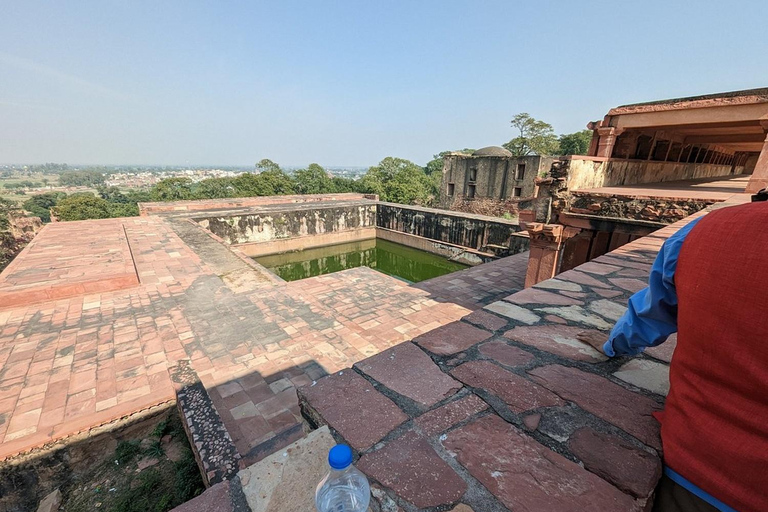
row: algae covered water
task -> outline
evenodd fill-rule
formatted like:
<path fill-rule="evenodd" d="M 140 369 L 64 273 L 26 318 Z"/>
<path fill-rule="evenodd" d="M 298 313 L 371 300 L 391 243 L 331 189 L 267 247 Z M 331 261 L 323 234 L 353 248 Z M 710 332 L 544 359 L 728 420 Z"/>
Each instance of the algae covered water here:
<path fill-rule="evenodd" d="M 408 282 L 413 283 L 436 277 L 467 268 L 465 265 L 451 261 L 443 257 L 381 239 L 366 240 L 322 247 L 300 251 L 265 256 L 254 258 L 262 265 L 268 268 L 286 281 L 293 281 L 353 268 L 365 266 Z"/>

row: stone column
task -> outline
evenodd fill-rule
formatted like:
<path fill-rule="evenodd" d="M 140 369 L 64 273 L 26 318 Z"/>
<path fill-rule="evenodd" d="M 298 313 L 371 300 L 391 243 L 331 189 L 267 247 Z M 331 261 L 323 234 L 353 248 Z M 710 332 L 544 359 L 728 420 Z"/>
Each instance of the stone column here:
<path fill-rule="evenodd" d="M 766 137 L 759 157 L 747 186 L 745 192 L 749 194 L 753 194 L 764 188 L 768 187 L 768 121 L 760 121 L 766 131 Z"/>
<path fill-rule="evenodd" d="M 563 244 L 566 239 L 577 234 L 581 230 L 557 224 L 530 223 L 526 225 L 529 236 L 530 252 L 525 284 L 526 289 L 540 282 L 553 277 L 558 273 L 562 252 Z"/>
<path fill-rule="evenodd" d="M 597 131 L 599 138 L 596 156 L 600 157 L 611 158 L 613 150 L 616 141 L 616 137 L 621 133 L 613 127 L 602 127 L 597 129 Z"/>

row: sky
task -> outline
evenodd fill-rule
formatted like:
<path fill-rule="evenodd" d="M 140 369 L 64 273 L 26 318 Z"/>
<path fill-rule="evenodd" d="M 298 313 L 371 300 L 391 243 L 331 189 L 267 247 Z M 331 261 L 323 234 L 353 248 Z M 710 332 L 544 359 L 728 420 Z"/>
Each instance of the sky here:
<path fill-rule="evenodd" d="M 643 101 L 768 86 L 768 43 L 763 32 L 768 13 L 767 1 L 545 1 L 420 0 L 308 1 L 72 1 L 0 0 L 0 163 L 32 163 L 182 165 L 251 165 L 265 157 L 286 166 L 372 166 L 388 155 L 406 158 L 423 165 L 438 151 L 503 144 L 514 136 L 509 120 L 521 111 L 552 124 L 557 134 L 583 130 L 587 122 L 602 118 L 612 106 Z"/>

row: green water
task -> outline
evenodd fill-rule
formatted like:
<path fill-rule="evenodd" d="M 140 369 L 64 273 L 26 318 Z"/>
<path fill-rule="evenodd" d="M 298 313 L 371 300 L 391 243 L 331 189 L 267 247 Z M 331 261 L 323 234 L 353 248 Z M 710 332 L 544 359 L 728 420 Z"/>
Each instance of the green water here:
<path fill-rule="evenodd" d="M 411 283 L 418 282 L 466 268 L 467 266 L 436 255 L 380 239 L 371 239 L 287 253 L 264 256 L 254 259 L 287 281 L 293 281 L 362 266 L 366 266 L 373 269 Z"/>

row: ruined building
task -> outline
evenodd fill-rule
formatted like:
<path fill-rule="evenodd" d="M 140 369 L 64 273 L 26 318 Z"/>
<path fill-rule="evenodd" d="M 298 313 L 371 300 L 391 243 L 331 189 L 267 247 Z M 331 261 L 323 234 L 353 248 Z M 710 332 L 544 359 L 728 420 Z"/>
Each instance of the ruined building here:
<path fill-rule="evenodd" d="M 476 151 L 471 155 L 459 152 L 452 153 L 445 157 L 440 195 L 440 207 L 450 209 L 455 202 L 470 199 L 484 199 L 505 200 L 513 198 L 526 198 L 534 195 L 535 179 L 540 173 L 548 171 L 554 159 L 547 157 L 535 156 L 515 157 L 506 149 L 496 146 L 490 146 Z"/>
<path fill-rule="evenodd" d="M 529 285 L 581 264 L 738 193 L 753 193 L 768 185 L 768 88 L 756 89 L 627 105 L 611 109 L 602 120 L 587 124 L 594 134 L 588 155 L 563 157 L 555 161 L 546 176 L 536 179 L 536 199 L 527 211 L 521 212 L 521 221 L 527 221 L 531 238 L 531 259 L 527 284 Z"/>

